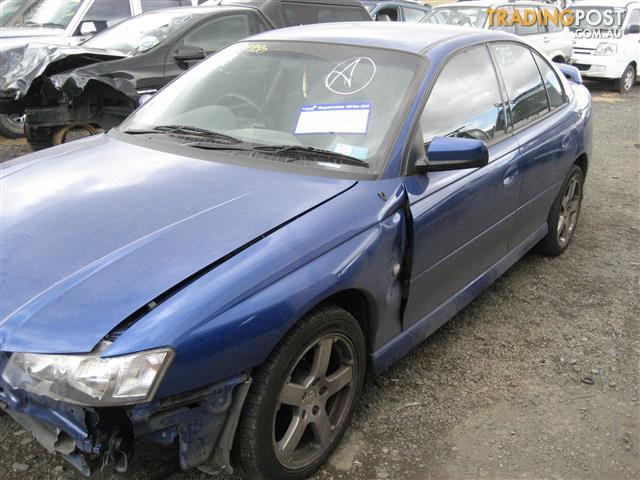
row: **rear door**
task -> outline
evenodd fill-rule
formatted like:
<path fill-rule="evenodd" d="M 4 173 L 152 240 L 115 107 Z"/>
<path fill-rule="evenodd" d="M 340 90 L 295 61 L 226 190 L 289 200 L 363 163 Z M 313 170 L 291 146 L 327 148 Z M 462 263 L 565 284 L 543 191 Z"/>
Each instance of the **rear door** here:
<path fill-rule="evenodd" d="M 576 159 L 577 142 L 574 112 L 567 108 L 568 100 L 557 74 L 543 57 L 525 45 L 507 42 L 492 43 L 490 49 L 503 79 L 509 104 L 509 123 L 513 126 L 516 139 L 520 148 L 522 185 L 519 202 L 521 206 L 515 221 L 509 247 L 514 248 L 529 238 L 545 225 L 551 207 L 570 164 Z"/>
<path fill-rule="evenodd" d="M 439 75 L 428 98 L 419 124 L 426 147 L 435 136 L 449 136 L 480 139 L 486 142 L 489 148 L 490 163 L 483 168 L 409 175 L 405 179 L 413 223 L 413 256 L 409 295 L 405 312 L 404 327 L 409 327 L 445 305 L 506 255 L 520 192 L 518 145 L 507 129 L 504 102 L 495 69 L 486 45 L 479 45 L 460 51 L 448 61 Z"/>

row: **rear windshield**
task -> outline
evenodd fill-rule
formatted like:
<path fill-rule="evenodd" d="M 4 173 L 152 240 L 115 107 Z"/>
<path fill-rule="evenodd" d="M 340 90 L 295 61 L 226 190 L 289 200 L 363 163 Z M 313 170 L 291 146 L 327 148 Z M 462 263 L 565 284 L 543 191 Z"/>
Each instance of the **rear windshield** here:
<path fill-rule="evenodd" d="M 319 5 L 283 3 L 282 8 L 286 23 L 290 26 L 322 23 L 355 21 L 366 21 L 371 19 L 363 9 L 349 6 L 329 5 Z"/>

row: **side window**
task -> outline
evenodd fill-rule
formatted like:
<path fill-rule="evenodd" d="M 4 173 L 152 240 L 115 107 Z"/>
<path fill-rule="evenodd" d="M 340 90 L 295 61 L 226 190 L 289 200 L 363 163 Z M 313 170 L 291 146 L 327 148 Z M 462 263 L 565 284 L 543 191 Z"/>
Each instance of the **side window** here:
<path fill-rule="evenodd" d="M 498 43 L 490 45 L 492 52 L 504 80 L 510 104 L 511 124 L 517 128 L 523 126 L 549 111 L 549 106 L 546 91 L 536 64 L 529 48 L 520 45 L 505 43 Z"/>
<path fill-rule="evenodd" d="M 546 28 L 547 32 L 551 33 L 555 33 L 563 31 L 563 27 L 559 20 L 560 19 L 559 10 L 553 7 L 542 7 L 543 13 L 543 18 L 547 17 L 547 23 Z M 557 18 L 558 20 L 557 24 L 552 21 Z M 545 28 L 543 25 L 541 28 Z"/>
<path fill-rule="evenodd" d="M 545 87 L 547 91 L 550 106 L 552 110 L 564 104 L 565 100 L 564 92 L 560 81 L 557 75 L 541 56 L 534 52 L 534 57 L 544 82 Z"/>
<path fill-rule="evenodd" d="M 282 10 L 287 26 L 304 25 L 308 24 L 338 22 L 357 21 L 369 21 L 372 19 L 367 12 L 363 9 L 352 7 L 336 5 L 326 5 L 306 4 L 288 3 L 282 2 Z"/>
<path fill-rule="evenodd" d="M 132 14 L 130 4 L 130 0 L 95 0 L 83 18 L 81 22 L 94 22 L 97 32 L 113 26 L 123 20 L 129 18 Z"/>
<path fill-rule="evenodd" d="M 504 108 L 494 67 L 485 45 L 483 45 L 470 48 L 455 55 L 445 66 L 439 76 L 430 94 L 420 121 L 425 145 L 437 136 L 447 136 L 478 139 L 487 141 L 504 136 L 506 126 Z"/>
<path fill-rule="evenodd" d="M 390 7 L 386 8 L 383 8 L 377 11 L 374 18 L 378 21 L 399 21 L 399 9 L 395 7 Z"/>
<path fill-rule="evenodd" d="M 626 29 L 629 34 L 635 34 L 639 33 L 638 29 L 640 26 L 640 9 L 633 9 L 629 14 L 629 19 L 627 23 Z"/>
<path fill-rule="evenodd" d="M 504 31 L 508 33 L 516 34 L 516 29 L 515 25 L 498 25 L 497 20 L 498 16 L 498 12 L 502 11 L 506 11 L 506 19 L 509 20 L 512 18 L 514 11 L 512 7 L 501 7 L 497 9 L 496 13 L 493 18 L 494 24 L 489 28 L 496 30 Z"/>
<path fill-rule="evenodd" d="M 408 7 L 403 7 L 404 17 L 405 15 L 405 21 L 410 22 L 419 22 L 426 14 L 426 12 L 422 10 Z"/>
<path fill-rule="evenodd" d="M 253 14 L 236 14 L 222 17 L 218 17 L 199 26 L 190 32 L 183 38 L 182 45 L 187 48 L 203 48 L 206 54 L 211 54 L 236 41 L 247 37 L 262 30 L 257 30 L 258 21 Z"/>
<path fill-rule="evenodd" d="M 146 12 L 159 9 L 186 6 L 192 6 L 191 0 L 141 0 L 141 9 L 143 13 Z"/>
<path fill-rule="evenodd" d="M 537 20 L 531 25 L 529 26 L 522 24 L 517 24 L 517 35 L 530 35 L 534 34 L 541 33 L 539 30 L 539 26 Z M 533 11 L 535 7 L 529 6 L 527 7 L 521 7 L 517 8 L 521 18 L 525 19 L 528 11 L 530 16 L 532 9 Z M 540 28 L 544 29 L 544 25 Z M 537 7 L 535 10 L 537 11 Z"/>

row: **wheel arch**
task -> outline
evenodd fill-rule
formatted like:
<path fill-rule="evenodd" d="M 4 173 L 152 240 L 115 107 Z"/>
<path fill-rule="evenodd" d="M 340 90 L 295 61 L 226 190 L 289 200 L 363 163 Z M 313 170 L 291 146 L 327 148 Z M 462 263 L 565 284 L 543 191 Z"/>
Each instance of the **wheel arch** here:
<path fill-rule="evenodd" d="M 589 162 L 588 157 L 586 153 L 582 153 L 575 161 L 574 164 L 578 166 L 582 171 L 584 177 L 586 178 L 586 177 L 588 170 Z"/>

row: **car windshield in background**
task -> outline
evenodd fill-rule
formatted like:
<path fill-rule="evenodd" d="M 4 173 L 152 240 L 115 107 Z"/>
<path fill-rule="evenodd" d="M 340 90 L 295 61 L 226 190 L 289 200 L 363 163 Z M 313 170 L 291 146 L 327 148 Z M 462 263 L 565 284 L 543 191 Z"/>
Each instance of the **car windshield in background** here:
<path fill-rule="evenodd" d="M 115 50 L 128 55 L 135 55 L 149 50 L 157 45 L 176 31 L 182 29 L 186 23 L 193 21 L 199 15 L 174 11 L 170 12 L 157 12 L 144 14 L 125 21 L 86 41 L 83 45 L 90 48 Z"/>
<path fill-rule="evenodd" d="M 578 29 L 601 30 L 618 30 L 622 28 L 626 14 L 626 8 L 585 6 L 583 7 L 570 7 L 570 10 L 574 11 L 574 15 L 577 20 L 568 28 L 573 31 Z M 580 22 L 578 20 L 578 10 L 582 13 Z M 602 19 L 598 24 L 597 19 Z"/>
<path fill-rule="evenodd" d="M 236 150 L 238 155 L 248 155 L 266 161 L 296 162 L 305 166 L 362 173 L 376 173 L 381 167 L 400 121 L 415 90 L 418 77 L 424 69 L 424 59 L 415 55 L 380 49 L 331 44 L 274 42 L 243 42 L 227 48 L 187 72 L 152 98 L 119 127 L 122 132 L 143 134 L 157 132 L 163 141 L 186 143 L 197 148 Z"/>
<path fill-rule="evenodd" d="M 21 11 L 17 10 L 11 18 L 9 18 L 3 26 L 10 27 L 33 27 L 66 28 L 71 21 L 81 4 L 83 0 L 40 0 L 31 3 Z M 22 0 L 23 5 L 29 0 Z"/>
<path fill-rule="evenodd" d="M 0 3 L 0 26 L 7 26 L 7 23 L 17 14 L 19 10 L 25 6 L 25 0 L 5 0 Z"/>
<path fill-rule="evenodd" d="M 483 28 L 486 22 L 487 16 L 487 7 L 462 7 L 458 8 L 452 7 L 445 8 L 433 8 L 421 21 L 421 23 L 441 24 L 461 26 L 476 28 Z"/>

